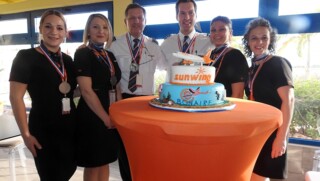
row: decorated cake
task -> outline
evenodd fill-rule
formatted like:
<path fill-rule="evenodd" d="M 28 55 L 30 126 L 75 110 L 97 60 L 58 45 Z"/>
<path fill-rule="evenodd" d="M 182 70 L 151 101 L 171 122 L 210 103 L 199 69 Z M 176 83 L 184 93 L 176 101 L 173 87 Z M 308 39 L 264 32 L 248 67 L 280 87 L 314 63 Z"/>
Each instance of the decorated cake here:
<path fill-rule="evenodd" d="M 191 64 L 186 65 L 173 65 L 171 68 L 170 82 L 164 83 L 160 85 L 159 90 L 159 98 L 154 99 L 150 101 L 150 104 L 155 107 L 163 108 L 186 111 L 193 110 L 197 110 L 201 111 L 212 110 L 212 111 L 219 110 L 228 110 L 233 109 L 235 105 L 227 100 L 226 99 L 226 93 L 225 88 L 223 84 L 214 82 L 215 74 L 215 68 L 210 66 L 197 65 Z M 191 61 L 186 61 L 189 63 Z"/>

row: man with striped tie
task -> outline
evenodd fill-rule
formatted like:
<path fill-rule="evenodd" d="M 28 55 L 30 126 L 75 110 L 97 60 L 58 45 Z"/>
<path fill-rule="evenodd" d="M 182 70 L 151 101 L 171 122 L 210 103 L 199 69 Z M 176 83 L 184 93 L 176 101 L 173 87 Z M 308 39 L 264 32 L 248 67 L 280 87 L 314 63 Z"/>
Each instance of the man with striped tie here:
<path fill-rule="evenodd" d="M 174 57 L 172 53 L 181 52 L 202 56 L 206 54 L 209 50 L 214 48 L 210 41 L 210 38 L 205 34 L 196 32 L 195 28 L 195 24 L 197 16 L 197 6 L 194 0 L 178 0 L 176 3 L 176 18 L 179 23 L 180 30 L 178 34 L 173 34 L 168 37 L 164 41 L 161 45 L 161 49 L 165 56 L 167 62 L 169 66 L 179 64 L 181 61 L 181 59 Z"/>
<path fill-rule="evenodd" d="M 110 49 L 114 54 L 120 67 L 122 73 L 122 77 L 120 83 L 121 88 L 122 98 L 126 98 L 143 95 L 154 95 L 154 75 L 156 67 L 160 69 L 165 69 L 165 61 L 163 55 L 159 46 L 156 40 L 147 36 L 143 34 L 143 29 L 144 31 L 146 21 L 145 17 L 146 17 L 145 9 L 138 4 L 133 3 L 129 5 L 125 11 L 125 23 L 128 30 L 126 34 L 120 36 L 115 39 L 110 48 Z"/>
<path fill-rule="evenodd" d="M 146 12 L 144 8 L 138 4 L 133 3 L 128 5 L 125 11 L 125 23 L 128 30 L 127 33 L 116 38 L 109 49 L 114 53 L 122 73 L 120 85 L 122 99 L 146 95 L 154 95 L 154 75 L 156 68 L 162 69 L 166 68 L 166 64 L 160 48 L 157 41 L 143 34 L 146 23 Z M 121 176 L 123 181 L 131 181 L 130 170 L 125 150 L 121 143 L 119 157 L 119 163 Z"/>

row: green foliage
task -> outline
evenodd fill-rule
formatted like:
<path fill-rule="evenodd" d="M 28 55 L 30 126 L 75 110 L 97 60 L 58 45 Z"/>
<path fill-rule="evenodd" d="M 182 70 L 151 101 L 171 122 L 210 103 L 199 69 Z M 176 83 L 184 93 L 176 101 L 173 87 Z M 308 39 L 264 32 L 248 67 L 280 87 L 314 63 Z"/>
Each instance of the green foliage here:
<path fill-rule="evenodd" d="M 295 108 L 293 118 L 290 129 L 291 136 L 297 134 L 303 135 L 308 138 L 315 139 L 320 139 L 319 134 L 317 130 L 318 126 L 317 123 L 320 118 L 320 82 L 318 78 L 312 78 L 307 80 L 296 80 L 295 85 Z"/>

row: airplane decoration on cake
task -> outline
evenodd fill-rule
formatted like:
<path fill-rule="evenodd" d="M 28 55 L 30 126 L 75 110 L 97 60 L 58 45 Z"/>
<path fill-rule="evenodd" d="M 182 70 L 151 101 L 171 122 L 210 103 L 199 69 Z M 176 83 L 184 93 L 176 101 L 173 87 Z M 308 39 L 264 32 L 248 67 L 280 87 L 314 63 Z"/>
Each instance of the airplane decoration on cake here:
<path fill-rule="evenodd" d="M 173 53 L 173 54 L 175 57 L 183 59 L 182 62 L 179 63 L 185 65 L 190 65 L 194 63 L 208 64 L 214 61 L 210 58 L 211 50 L 209 50 L 203 57 L 196 55 L 186 53 L 182 52 Z"/>
<path fill-rule="evenodd" d="M 195 97 L 201 94 L 207 94 L 210 92 L 208 91 L 202 92 L 200 91 L 200 87 L 196 88 L 198 89 L 187 88 L 182 90 L 180 94 L 180 98 L 184 101 L 192 101 L 194 97 Z"/>

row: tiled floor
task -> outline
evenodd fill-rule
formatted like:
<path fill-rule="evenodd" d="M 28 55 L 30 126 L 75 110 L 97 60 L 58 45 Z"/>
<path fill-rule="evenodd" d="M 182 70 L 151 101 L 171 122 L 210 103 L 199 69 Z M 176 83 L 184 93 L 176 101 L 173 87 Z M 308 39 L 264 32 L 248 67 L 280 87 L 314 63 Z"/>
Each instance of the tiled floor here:
<path fill-rule="evenodd" d="M 23 167 L 20 162 L 19 155 L 17 152 L 16 156 L 16 180 L 19 181 L 39 181 L 39 179 L 33 160 L 31 153 L 25 148 L 24 150 L 27 158 L 26 161 L 26 167 Z M 8 152 L 4 150 L 0 150 L 0 181 L 10 181 L 10 172 L 9 167 Z M 113 162 L 115 163 L 110 164 L 110 176 L 109 180 L 112 181 L 121 181 L 120 175 L 117 162 Z M 83 168 L 78 167 L 78 168 L 73 176 L 70 180 L 71 181 L 80 181 L 84 179 L 82 179 L 83 173 Z"/>
<path fill-rule="evenodd" d="M 289 177 L 286 181 L 304 181 L 304 175 L 306 171 L 312 170 L 313 156 L 315 150 L 320 148 L 310 147 L 302 147 L 298 145 L 289 145 L 288 149 L 288 153 Z M 20 162 L 18 152 L 16 155 L 16 171 L 17 181 L 39 181 L 39 179 L 34 164 L 32 157 L 30 152 L 25 148 L 24 150 L 27 157 L 26 163 L 26 167 L 22 167 Z M 8 152 L 0 149 L 0 181 L 9 181 L 10 179 Z M 117 162 L 113 162 L 115 163 L 110 164 L 110 176 L 109 181 L 121 181 L 120 175 Z M 83 172 L 83 168 L 78 168 L 74 175 L 70 181 L 79 181 L 83 180 L 82 178 Z"/>

